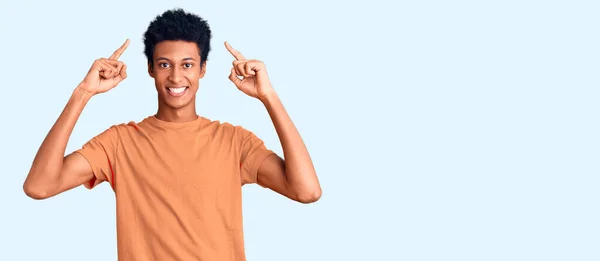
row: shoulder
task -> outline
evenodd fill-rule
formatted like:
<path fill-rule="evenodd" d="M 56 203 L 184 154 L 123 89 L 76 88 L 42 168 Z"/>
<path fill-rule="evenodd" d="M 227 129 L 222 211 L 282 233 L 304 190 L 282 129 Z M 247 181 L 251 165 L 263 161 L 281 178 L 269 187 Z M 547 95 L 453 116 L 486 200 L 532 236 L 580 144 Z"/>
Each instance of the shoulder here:
<path fill-rule="evenodd" d="M 239 135 L 240 137 L 243 136 L 247 135 L 248 131 L 248 130 L 243 127 L 244 126 L 234 124 L 234 123 L 229 122 L 220 120 L 214 120 L 206 118 L 204 118 L 204 123 L 205 121 L 204 128 L 208 129 L 216 133 L 220 133 L 226 135 L 230 135 L 235 136 Z"/>
<path fill-rule="evenodd" d="M 95 137 L 95 139 L 106 140 L 110 139 L 111 140 L 119 140 L 126 136 L 128 136 L 133 133 L 139 132 L 140 130 L 139 122 L 130 121 L 128 122 L 116 123 L 108 127 Z"/>

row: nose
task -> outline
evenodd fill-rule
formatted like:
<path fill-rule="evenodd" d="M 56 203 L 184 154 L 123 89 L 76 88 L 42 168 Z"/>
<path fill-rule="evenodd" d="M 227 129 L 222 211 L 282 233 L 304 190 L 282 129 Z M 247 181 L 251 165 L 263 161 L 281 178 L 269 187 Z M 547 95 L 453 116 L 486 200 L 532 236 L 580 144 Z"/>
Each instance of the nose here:
<path fill-rule="evenodd" d="M 168 78 L 171 82 L 176 83 L 180 82 L 180 81 L 182 78 L 182 73 L 179 67 L 174 67 L 171 71 Z"/>

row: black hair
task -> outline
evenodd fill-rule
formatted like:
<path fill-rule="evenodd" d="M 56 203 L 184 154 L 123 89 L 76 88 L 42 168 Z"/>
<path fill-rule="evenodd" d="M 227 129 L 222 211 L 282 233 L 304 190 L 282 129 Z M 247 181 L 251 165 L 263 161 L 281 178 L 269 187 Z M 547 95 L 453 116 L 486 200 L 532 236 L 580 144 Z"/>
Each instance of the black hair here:
<path fill-rule="evenodd" d="M 202 18 L 195 14 L 187 12 L 177 7 L 176 9 L 168 10 L 162 14 L 157 16 L 149 25 L 144 35 L 144 52 L 149 63 L 153 65 L 153 55 L 156 44 L 162 41 L 175 40 L 179 40 L 191 42 L 195 42 L 199 49 L 201 61 L 201 65 L 208 59 L 208 55 L 210 51 L 211 30 L 207 22 Z"/>

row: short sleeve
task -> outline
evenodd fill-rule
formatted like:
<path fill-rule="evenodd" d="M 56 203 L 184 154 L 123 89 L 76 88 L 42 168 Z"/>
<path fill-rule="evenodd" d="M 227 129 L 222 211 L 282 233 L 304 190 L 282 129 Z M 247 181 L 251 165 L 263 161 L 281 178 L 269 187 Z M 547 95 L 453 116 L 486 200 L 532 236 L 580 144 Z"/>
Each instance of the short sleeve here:
<path fill-rule="evenodd" d="M 241 162 L 240 160 L 241 168 L 241 175 L 242 185 L 246 184 L 257 183 L 257 176 L 258 170 L 262 162 L 269 156 L 276 153 L 266 148 L 264 142 L 253 133 L 245 129 L 241 129 L 242 142 L 241 145 Z"/>
<path fill-rule="evenodd" d="M 119 139 L 117 128 L 117 126 L 113 126 L 94 137 L 86 143 L 79 149 L 74 152 L 82 155 L 88 162 L 92 168 L 94 177 L 83 185 L 90 190 L 99 184 L 105 181 L 109 182 L 114 192 L 115 189 L 115 172 L 114 172 L 116 156 L 116 151 Z"/>

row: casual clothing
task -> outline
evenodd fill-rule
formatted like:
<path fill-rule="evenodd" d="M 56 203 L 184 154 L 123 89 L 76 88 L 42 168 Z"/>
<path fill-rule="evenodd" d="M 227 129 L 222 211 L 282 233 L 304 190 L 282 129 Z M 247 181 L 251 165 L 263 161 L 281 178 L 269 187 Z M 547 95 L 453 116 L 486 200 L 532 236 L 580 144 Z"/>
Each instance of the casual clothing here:
<path fill-rule="evenodd" d="M 166 122 L 150 116 L 138 123 L 133 122 L 113 126 L 92 139 L 75 152 L 82 154 L 89 162 L 95 177 L 84 185 L 90 189 L 105 181 L 110 184 L 116 197 L 118 261 L 210 260 L 229 261 L 245 260 L 242 220 L 242 184 L 256 183 L 258 169 L 262 161 L 275 153 L 265 147 L 264 142 L 251 132 L 241 127 L 200 117 L 196 120 L 182 123 Z"/>

